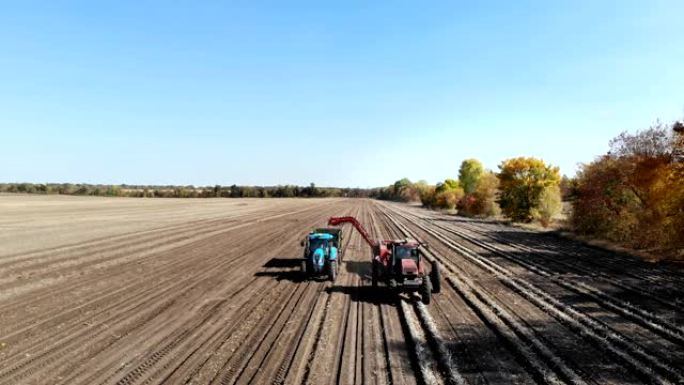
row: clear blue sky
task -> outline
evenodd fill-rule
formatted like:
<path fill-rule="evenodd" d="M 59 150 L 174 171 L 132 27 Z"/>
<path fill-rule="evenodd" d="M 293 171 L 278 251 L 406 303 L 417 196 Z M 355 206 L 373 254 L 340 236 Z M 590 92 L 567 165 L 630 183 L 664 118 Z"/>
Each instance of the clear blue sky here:
<path fill-rule="evenodd" d="M 684 1 L 401 2 L 397 1 L 227 2 L 161 1 L 5 2 L 0 13 L 0 181 L 119 183 L 140 184 L 308 184 L 363 187 L 385 185 L 403 176 L 433 182 L 456 176 L 461 159 L 475 157 L 493 169 L 505 158 L 522 155 L 541 157 L 571 176 L 578 162 L 586 162 L 607 150 L 607 142 L 621 131 L 649 127 L 657 118 L 667 122 L 684 117 Z"/>

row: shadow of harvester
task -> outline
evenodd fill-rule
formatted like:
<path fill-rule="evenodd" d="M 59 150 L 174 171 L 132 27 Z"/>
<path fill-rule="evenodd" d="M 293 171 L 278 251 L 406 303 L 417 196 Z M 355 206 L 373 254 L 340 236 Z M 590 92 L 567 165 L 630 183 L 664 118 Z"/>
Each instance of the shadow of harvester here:
<path fill-rule="evenodd" d="M 349 296 L 352 302 L 362 302 L 379 305 L 385 305 L 396 306 L 398 302 L 398 298 L 397 294 L 387 287 L 381 286 L 377 287 L 367 286 L 341 286 L 335 285 L 325 289 L 329 294 L 340 293 Z"/>

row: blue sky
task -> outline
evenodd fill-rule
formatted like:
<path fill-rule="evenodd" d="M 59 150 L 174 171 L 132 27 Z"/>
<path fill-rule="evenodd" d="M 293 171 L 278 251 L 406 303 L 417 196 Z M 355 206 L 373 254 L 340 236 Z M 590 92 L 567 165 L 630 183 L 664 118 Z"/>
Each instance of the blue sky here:
<path fill-rule="evenodd" d="M 308 184 L 364 187 L 386 185 L 402 177 L 433 182 L 456 176 L 461 159 L 475 157 L 494 170 L 502 159 L 522 155 L 540 157 L 572 176 L 579 162 L 587 162 L 607 150 L 607 142 L 621 131 L 646 128 L 658 118 L 667 122 L 684 117 L 684 1 L 395 2 L 257 2 L 125 1 L 95 2 L 27 1 L 4 3 L 0 18 L 0 181 L 119 183 L 138 184 Z"/>

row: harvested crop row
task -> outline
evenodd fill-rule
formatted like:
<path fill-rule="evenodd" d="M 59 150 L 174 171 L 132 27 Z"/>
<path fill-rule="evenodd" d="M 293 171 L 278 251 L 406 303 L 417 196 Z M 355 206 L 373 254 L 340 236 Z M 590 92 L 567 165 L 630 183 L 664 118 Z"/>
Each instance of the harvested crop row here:
<path fill-rule="evenodd" d="M 657 382 L 666 383 L 670 380 L 675 381 L 680 381 L 682 377 L 677 369 L 652 356 L 625 337 L 620 335 L 612 330 L 606 325 L 563 304 L 528 282 L 514 277 L 505 269 L 459 245 L 446 240 L 444 235 L 434 229 L 418 224 L 414 220 L 414 225 L 431 234 L 453 250 L 457 252 L 468 260 L 488 271 L 508 287 L 520 294 L 565 325 L 569 327 L 583 337 L 592 341 L 631 368 L 643 378 Z"/>

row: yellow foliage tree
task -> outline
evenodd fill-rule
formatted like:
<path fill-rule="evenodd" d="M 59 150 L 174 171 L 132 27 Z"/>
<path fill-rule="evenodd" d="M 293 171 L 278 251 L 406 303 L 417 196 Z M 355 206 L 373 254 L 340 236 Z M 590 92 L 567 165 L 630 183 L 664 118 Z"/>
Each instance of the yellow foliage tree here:
<path fill-rule="evenodd" d="M 446 179 L 443 183 L 439 183 L 435 188 L 434 201 L 434 207 L 450 209 L 454 209 L 458 203 L 464 196 L 464 192 L 457 181 L 452 179 Z"/>
<path fill-rule="evenodd" d="M 439 192 L 435 196 L 435 203 L 436 207 L 445 208 L 451 210 L 455 208 L 460 199 L 464 196 L 464 191 L 460 188 L 453 189 Z"/>
<path fill-rule="evenodd" d="M 500 171 L 498 175 L 500 194 L 499 203 L 504 214 L 515 221 L 529 221 L 533 219 L 532 210 L 538 207 L 541 195 L 545 188 L 559 185 L 560 181 L 559 168 L 546 165 L 543 160 L 529 157 L 519 157 L 506 160 L 499 165 Z"/>

